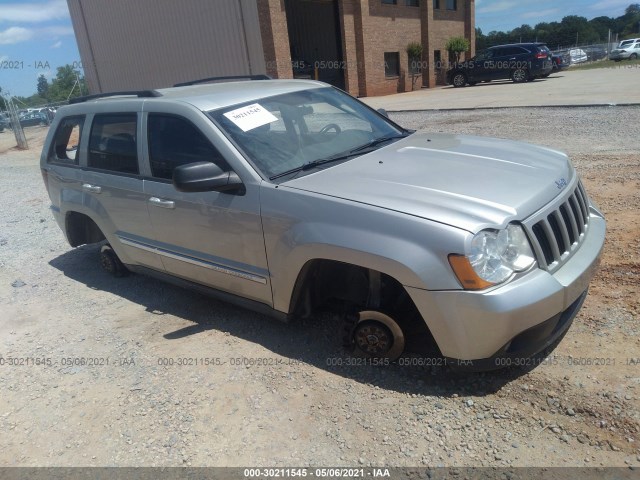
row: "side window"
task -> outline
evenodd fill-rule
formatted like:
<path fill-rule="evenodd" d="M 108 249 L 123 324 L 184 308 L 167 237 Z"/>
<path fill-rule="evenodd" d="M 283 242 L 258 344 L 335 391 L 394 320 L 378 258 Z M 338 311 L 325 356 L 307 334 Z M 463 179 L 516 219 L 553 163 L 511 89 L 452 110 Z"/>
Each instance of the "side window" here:
<path fill-rule="evenodd" d="M 137 125 L 137 115 L 133 113 L 125 113 L 121 114 L 101 114 L 94 117 L 90 138 L 89 149 L 88 166 L 94 168 L 120 173 L 133 174 L 139 174 L 136 137 Z"/>
<path fill-rule="evenodd" d="M 222 156 L 197 127 L 187 120 L 178 116 L 150 113 L 148 119 L 148 137 L 150 164 L 153 178 L 172 179 L 173 171 L 176 167 L 186 164 L 205 161 L 216 163 L 223 171 L 230 171 L 228 165 Z"/>
<path fill-rule="evenodd" d="M 79 116 L 75 117 L 70 117 L 66 118 L 61 121 L 55 134 L 53 143 L 47 159 L 48 163 L 59 163 L 71 165 L 78 165 L 79 161 L 78 154 L 78 147 L 80 142 L 81 134 L 85 118 L 84 116 Z"/>
<path fill-rule="evenodd" d="M 384 52 L 385 72 L 385 77 L 394 77 L 399 76 L 400 72 L 399 67 L 400 64 L 399 59 L 399 52 Z"/>

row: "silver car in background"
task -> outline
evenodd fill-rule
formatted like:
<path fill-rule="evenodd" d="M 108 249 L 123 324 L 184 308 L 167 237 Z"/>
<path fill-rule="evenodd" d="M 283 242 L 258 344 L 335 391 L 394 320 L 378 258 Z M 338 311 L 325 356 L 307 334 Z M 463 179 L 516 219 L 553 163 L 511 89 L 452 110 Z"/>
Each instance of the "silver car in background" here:
<path fill-rule="evenodd" d="M 453 366 L 482 370 L 502 367 L 541 352 L 562 338 L 583 303 L 604 242 L 605 220 L 588 196 L 566 154 L 548 148 L 500 139 L 408 131 L 344 92 L 319 82 L 302 80 L 257 80 L 199 85 L 195 83 L 174 88 L 87 97 L 58 110 L 42 152 L 41 166 L 55 218 L 72 246 L 101 242 L 103 268 L 119 276 L 127 271 L 150 274 L 285 320 L 312 316 L 326 310 L 342 317 L 342 330 L 335 335 L 360 354 L 389 361 L 406 352 L 434 351 Z"/>
<path fill-rule="evenodd" d="M 626 59 L 631 60 L 635 60 L 640 58 L 640 38 L 635 39 L 631 39 L 622 41 L 609 55 L 609 59 L 616 61 L 620 61 Z"/>

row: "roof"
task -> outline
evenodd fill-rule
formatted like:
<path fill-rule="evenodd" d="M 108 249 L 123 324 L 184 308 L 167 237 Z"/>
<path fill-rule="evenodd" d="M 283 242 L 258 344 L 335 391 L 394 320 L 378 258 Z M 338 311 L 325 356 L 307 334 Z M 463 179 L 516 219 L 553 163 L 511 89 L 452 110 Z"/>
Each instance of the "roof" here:
<path fill-rule="evenodd" d="M 486 48 L 489 49 L 503 47 L 521 46 L 526 45 L 530 45 L 537 46 L 548 45 L 544 42 L 522 42 L 520 43 L 516 43 L 506 44 L 496 45 Z"/>
<path fill-rule="evenodd" d="M 315 88 L 328 87 L 326 83 L 310 80 L 253 80 L 251 81 L 238 81 L 218 83 L 201 84 L 136 92 L 122 92 L 113 96 L 106 96 L 95 98 L 89 97 L 82 104 L 89 105 L 97 103 L 139 100 L 143 102 L 150 102 L 172 100 L 188 103 L 203 111 L 211 110 L 276 95 Z"/>
<path fill-rule="evenodd" d="M 189 103 L 202 110 L 210 110 L 271 96 L 314 88 L 327 87 L 326 83 L 310 80 L 255 80 L 251 81 L 230 82 L 196 85 L 181 87 L 176 87 L 156 90 L 163 95 L 158 98 L 179 100 Z"/>

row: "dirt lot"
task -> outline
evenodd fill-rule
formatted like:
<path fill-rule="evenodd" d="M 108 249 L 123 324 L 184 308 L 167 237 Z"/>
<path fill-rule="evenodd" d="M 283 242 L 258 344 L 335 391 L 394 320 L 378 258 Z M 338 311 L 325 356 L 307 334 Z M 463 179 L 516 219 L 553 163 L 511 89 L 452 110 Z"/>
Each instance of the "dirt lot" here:
<path fill-rule="evenodd" d="M 528 371 L 514 369 L 488 374 L 463 375 L 425 366 L 349 366 L 334 334 L 339 327 L 329 318 L 287 325 L 138 275 L 115 280 L 100 270 L 96 245 L 71 250 L 54 222 L 38 168 L 39 151 L 46 128 L 27 128 L 30 151 L 11 150 L 10 133 L 0 134 L 0 392 L 0 466 L 289 466 L 293 465 L 358 466 L 640 466 L 640 342 L 638 321 L 640 165 L 637 136 L 619 125 L 639 125 L 640 107 L 579 109 L 518 109 L 488 112 L 405 113 L 393 117 L 403 125 L 421 129 L 486 134 L 526 140 L 566 150 L 571 155 L 587 189 L 607 216 L 608 236 L 602 263 L 584 308 L 559 346 L 542 364 Z"/>

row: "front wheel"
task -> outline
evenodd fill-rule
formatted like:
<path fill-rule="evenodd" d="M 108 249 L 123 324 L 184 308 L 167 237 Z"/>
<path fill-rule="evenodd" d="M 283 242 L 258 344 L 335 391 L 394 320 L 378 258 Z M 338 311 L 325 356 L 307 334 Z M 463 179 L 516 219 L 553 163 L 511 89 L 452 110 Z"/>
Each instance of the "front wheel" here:
<path fill-rule="evenodd" d="M 371 358 L 387 359 L 391 361 L 397 360 L 403 352 L 405 347 L 405 337 L 402 329 L 398 323 L 391 317 L 381 312 L 375 311 L 362 311 L 357 314 L 357 319 L 350 340 L 359 353 Z"/>
<path fill-rule="evenodd" d="M 452 85 L 456 88 L 464 87 L 467 82 L 466 76 L 462 73 L 457 73 L 453 76 L 452 81 Z"/>
<path fill-rule="evenodd" d="M 513 82 L 516 83 L 523 83 L 529 80 L 529 75 L 527 70 L 523 68 L 516 68 L 512 73 L 511 77 Z"/>

